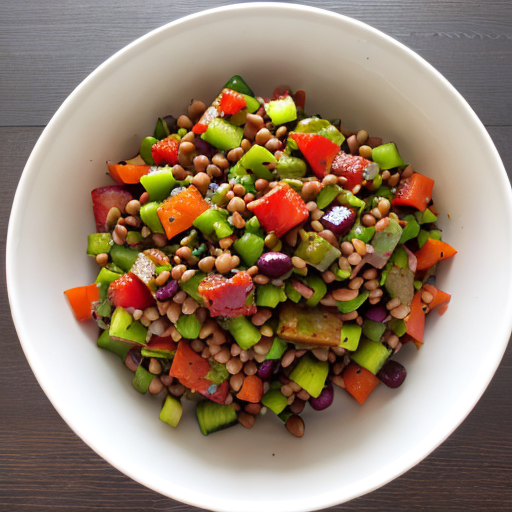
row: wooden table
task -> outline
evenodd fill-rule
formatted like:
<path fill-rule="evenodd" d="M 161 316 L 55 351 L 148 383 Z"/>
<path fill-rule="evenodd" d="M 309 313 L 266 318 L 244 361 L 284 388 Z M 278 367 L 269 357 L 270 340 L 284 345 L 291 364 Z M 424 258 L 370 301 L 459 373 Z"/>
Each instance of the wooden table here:
<path fill-rule="evenodd" d="M 22 169 L 39 135 L 60 104 L 82 80 L 111 54 L 145 33 L 179 17 L 211 7 L 233 3 L 207 0 L 161 2 L 156 0 L 65 0 L 1 0 L 0 8 L 0 206 L 4 225 L 0 234 L 2 246 L 0 257 L 4 266 L 6 229 L 12 201 Z M 2 273 L 0 354 L 3 362 L 0 372 L 0 512 L 75 510 L 129 512 L 198 510 L 159 495 L 132 481 L 109 465 L 80 440 L 59 417 L 39 387 L 21 350 L 12 322 Z M 421 55 L 449 79 L 469 102 L 489 131 L 508 170 L 512 174 L 512 2 L 508 0 L 361 0 L 354 2 L 335 0 L 300 2 L 324 8 L 364 21 L 397 39 Z M 512 511 L 512 344 L 486 393 L 466 420 L 444 444 L 411 471 L 376 492 L 329 510 L 344 511 Z M 31 307 L 37 307 L 37 297 L 29 298 Z M 493 340 L 481 340 L 483 349 Z"/>

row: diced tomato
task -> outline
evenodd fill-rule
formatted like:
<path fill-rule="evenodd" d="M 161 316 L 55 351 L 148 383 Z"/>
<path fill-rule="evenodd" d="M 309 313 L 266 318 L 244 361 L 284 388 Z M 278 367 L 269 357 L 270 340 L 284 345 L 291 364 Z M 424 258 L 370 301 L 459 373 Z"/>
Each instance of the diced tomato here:
<path fill-rule="evenodd" d="M 185 386 L 200 393 L 206 397 L 218 403 L 224 403 L 229 391 L 229 383 L 225 381 L 219 385 L 212 384 L 206 377 L 210 370 L 210 366 L 209 362 L 194 351 L 190 346 L 188 342 L 181 340 L 175 353 L 169 375 L 176 378 Z"/>
<path fill-rule="evenodd" d="M 457 252 L 455 249 L 448 244 L 439 240 L 431 239 L 429 238 L 420 250 L 415 253 L 417 261 L 417 271 L 428 269 L 440 261 L 454 256 Z"/>
<path fill-rule="evenodd" d="M 421 299 L 421 291 L 417 291 L 415 294 L 410 307 L 410 314 L 405 318 L 406 332 L 410 337 L 419 342 L 423 343 L 423 338 L 425 323 L 425 313 L 423 309 L 423 305 Z"/>
<path fill-rule="evenodd" d="M 154 305 L 155 300 L 147 285 L 132 272 L 128 272 L 111 283 L 108 289 L 108 298 L 111 304 L 117 307 L 118 306 L 125 308 L 145 309 Z"/>
<path fill-rule="evenodd" d="M 147 165 L 113 164 L 108 164 L 109 172 L 113 179 L 117 182 L 123 184 L 138 184 L 142 176 L 149 174 L 151 166 Z"/>
<path fill-rule="evenodd" d="M 64 292 L 68 299 L 78 321 L 84 321 L 92 317 L 92 313 L 93 303 L 99 301 L 99 290 L 97 284 L 93 284 L 69 289 Z"/>
<path fill-rule="evenodd" d="M 169 240 L 178 234 L 190 228 L 196 218 L 210 207 L 196 187 L 192 185 L 175 196 L 170 197 L 158 208 L 157 213 L 167 236 Z"/>
<path fill-rule="evenodd" d="M 171 136 L 159 141 L 152 146 L 151 150 L 152 156 L 154 161 L 157 166 L 166 165 L 175 166 L 178 162 L 178 155 L 179 141 L 175 137 Z"/>
<path fill-rule="evenodd" d="M 216 275 L 207 276 L 199 285 L 199 292 L 208 308 L 212 317 L 223 316 L 231 318 L 239 316 L 248 316 L 256 313 L 257 309 L 256 305 L 247 305 L 247 300 L 254 288 L 254 285 L 251 277 L 245 270 L 237 273 L 233 277 L 228 279 L 220 275 Z"/>
<path fill-rule="evenodd" d="M 433 297 L 432 301 L 428 305 L 430 311 L 439 306 L 438 311 L 439 314 L 442 315 L 451 299 L 451 295 L 443 291 L 439 290 L 435 287 L 428 284 L 424 284 L 423 289 L 431 294 Z"/>
<path fill-rule="evenodd" d="M 237 113 L 243 109 L 246 108 L 247 104 L 245 99 L 242 94 L 235 91 L 227 88 L 222 91 L 220 100 L 219 109 L 218 109 L 221 116 L 226 115 L 232 115 Z"/>
<path fill-rule="evenodd" d="M 361 184 L 364 181 L 363 172 L 366 167 L 372 163 L 368 160 L 360 156 L 356 156 L 348 154 L 342 151 L 340 151 L 336 156 L 332 164 L 331 171 L 335 175 L 343 177 L 347 179 L 346 184 L 342 186 L 347 190 L 351 190 L 356 186 Z"/>
<path fill-rule="evenodd" d="M 343 373 L 343 378 L 346 390 L 361 404 L 363 404 L 371 393 L 380 382 L 380 381 L 374 374 L 362 367 L 354 363 L 350 363 L 345 369 Z"/>
<path fill-rule="evenodd" d="M 427 207 L 432 198 L 432 192 L 435 181 L 419 173 L 414 173 L 406 182 L 399 187 L 392 201 L 392 205 L 399 206 L 401 205 L 414 207 L 423 212 Z"/>
<path fill-rule="evenodd" d="M 246 376 L 244 380 L 242 387 L 238 393 L 237 398 L 244 401 L 252 403 L 259 403 L 263 395 L 263 383 L 261 379 L 256 375 Z"/>
<path fill-rule="evenodd" d="M 289 135 L 297 144 L 300 150 L 308 162 L 316 176 L 321 180 L 330 171 L 332 163 L 339 151 L 339 146 L 326 137 L 317 134 L 309 133 L 299 133 L 293 132 Z"/>
<path fill-rule="evenodd" d="M 166 337 L 152 336 L 146 347 L 150 349 L 155 349 L 164 350 L 168 352 L 172 352 L 177 349 L 177 345 L 170 336 Z"/>
<path fill-rule="evenodd" d="M 194 134 L 199 135 L 203 133 L 207 130 L 209 124 L 214 118 L 218 117 L 219 113 L 215 106 L 210 106 L 203 114 L 199 120 L 194 126 L 192 130 Z"/>
<path fill-rule="evenodd" d="M 301 196 L 286 183 L 281 183 L 261 198 L 251 202 L 247 206 L 256 216 L 263 227 L 267 232 L 274 232 L 278 238 L 305 220 L 309 217 L 309 212 Z"/>
<path fill-rule="evenodd" d="M 108 213 L 112 207 L 117 207 L 124 214 L 126 205 L 133 198 L 132 194 L 123 187 L 118 185 L 95 188 L 91 193 L 94 215 L 96 223 L 96 232 L 108 232 L 108 228 L 106 222 Z"/>

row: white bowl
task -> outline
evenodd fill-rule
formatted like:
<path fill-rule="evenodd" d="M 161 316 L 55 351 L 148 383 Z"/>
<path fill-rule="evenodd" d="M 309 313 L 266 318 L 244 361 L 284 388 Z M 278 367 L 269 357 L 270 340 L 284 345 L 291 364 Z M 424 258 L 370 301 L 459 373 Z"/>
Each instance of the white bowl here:
<path fill-rule="evenodd" d="M 512 217 L 510 185 L 495 147 L 474 112 L 446 80 L 412 51 L 367 25 L 333 13 L 308 7 L 273 3 L 229 6 L 190 16 L 160 28 L 129 45 L 98 68 L 66 100 L 42 134 L 27 163 L 14 202 L 8 231 L 7 274 L 11 309 L 22 346 L 39 383 L 64 420 L 94 450 L 122 472 L 159 493 L 196 506 L 217 511 L 309 511 L 341 503 L 375 489 L 411 468 L 445 440 L 470 412 L 492 378 L 507 345 L 511 329 L 512 294 L 511 239 Z M 182 112 L 192 97 L 211 101 L 229 76 L 241 73 L 256 92 L 269 95 L 274 86 L 284 83 L 307 90 L 307 111 L 342 118 L 343 123 L 398 142 L 402 156 L 418 169 L 436 180 L 434 195 L 445 239 L 460 252 L 440 267 L 439 286 L 454 295 L 447 315 L 428 317 L 424 346 L 418 353 L 411 344 L 398 355 L 409 371 L 406 383 L 397 391 L 380 386 L 362 407 L 345 393 L 339 392 L 334 406 L 321 414 L 310 410 L 305 414 L 306 434 L 301 440 L 290 436 L 270 412 L 250 431 L 238 426 L 205 438 L 200 434 L 191 407 L 177 430 L 158 421 L 159 401 L 137 394 L 130 385 L 131 375 L 115 357 L 96 348 L 96 326 L 76 323 L 62 292 L 67 288 L 93 282 L 96 266 L 85 256 L 86 236 L 94 229 L 89 190 L 110 183 L 104 162 L 132 156 L 144 136 L 151 133 L 157 116 Z"/>

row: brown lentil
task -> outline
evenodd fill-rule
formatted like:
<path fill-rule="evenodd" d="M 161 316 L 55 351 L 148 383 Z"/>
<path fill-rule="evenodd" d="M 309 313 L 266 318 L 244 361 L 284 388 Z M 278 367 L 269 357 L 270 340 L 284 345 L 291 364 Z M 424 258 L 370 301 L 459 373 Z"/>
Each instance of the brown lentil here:
<path fill-rule="evenodd" d="M 383 180 L 387 180 L 389 178 L 391 174 L 390 174 L 389 170 L 384 170 L 382 173 L 382 178 Z"/>
<path fill-rule="evenodd" d="M 285 425 L 286 429 L 293 435 L 296 437 L 303 437 L 305 429 L 304 421 L 299 415 L 293 415 L 286 421 Z"/>
<path fill-rule="evenodd" d="M 379 286 L 379 281 L 376 279 L 370 279 L 372 280 L 368 280 L 364 285 L 364 288 L 369 291 L 372 291 L 378 288 Z"/>
<path fill-rule="evenodd" d="M 374 216 L 370 214 L 366 214 L 362 216 L 362 224 L 368 227 L 374 226 L 376 224 L 376 220 Z"/>
<path fill-rule="evenodd" d="M 168 389 L 171 394 L 178 397 L 184 394 L 186 390 L 185 386 L 184 386 L 180 383 L 175 383 L 177 384 L 172 384 Z"/>
<path fill-rule="evenodd" d="M 221 249 L 225 250 L 229 248 L 233 243 L 233 239 L 230 237 L 226 237 L 224 238 L 219 240 L 219 242 L 218 242 Z"/>
<path fill-rule="evenodd" d="M 260 329 L 261 334 L 265 337 L 269 337 L 273 336 L 273 328 L 268 325 L 263 325 Z"/>
<path fill-rule="evenodd" d="M 305 201 L 309 201 L 315 199 L 319 192 L 321 188 L 321 184 L 317 181 L 310 181 L 305 183 L 304 184 L 301 193 L 302 196 Z"/>
<path fill-rule="evenodd" d="M 348 259 L 343 256 L 338 259 L 338 266 L 339 266 L 341 270 L 351 270 L 351 265 Z M 355 254 L 357 253 L 352 253 Z"/>
<path fill-rule="evenodd" d="M 250 276 L 252 276 L 256 275 L 259 271 L 258 267 L 255 265 L 251 267 L 250 267 L 247 271 Z"/>
<path fill-rule="evenodd" d="M 325 212 L 317 208 L 313 211 L 311 212 L 311 216 L 312 220 L 317 221 L 318 221 L 323 217 L 324 213 Z"/>
<path fill-rule="evenodd" d="M 329 349 L 326 347 L 319 347 L 311 350 L 312 353 L 318 360 L 323 361 L 327 361 L 328 359 L 329 353 Z"/>
<path fill-rule="evenodd" d="M 391 310 L 395 308 L 401 304 L 400 298 L 396 297 L 395 298 L 391 300 L 386 304 L 386 308 L 389 310 Z"/>
<path fill-rule="evenodd" d="M 106 220 L 107 227 L 110 229 L 114 227 L 120 218 L 121 216 L 121 212 L 118 207 L 113 207 L 109 209 Z"/>
<path fill-rule="evenodd" d="M 231 256 L 229 253 L 225 253 L 221 255 L 215 260 L 215 266 L 218 272 L 222 274 L 229 272 L 232 268 L 231 263 Z"/>
<path fill-rule="evenodd" d="M 346 313 L 341 315 L 341 320 L 344 322 L 354 320 L 358 317 L 358 312 L 356 311 L 351 311 L 353 312 Z"/>
<path fill-rule="evenodd" d="M 333 290 L 332 293 L 333 298 L 337 301 L 344 301 L 342 302 L 349 301 L 355 299 L 358 295 L 359 293 L 357 289 L 340 288 L 340 289 Z"/>
<path fill-rule="evenodd" d="M 328 293 L 321 299 L 320 303 L 325 306 L 335 306 L 338 304 L 337 303 L 330 293 Z"/>
<path fill-rule="evenodd" d="M 233 226 L 238 229 L 242 229 L 245 227 L 246 223 L 245 221 L 239 212 L 234 212 L 231 218 Z"/>
<path fill-rule="evenodd" d="M 369 268 L 371 269 L 367 269 L 363 274 L 363 278 L 369 280 L 374 279 L 377 277 L 378 273 L 376 269 L 374 268 Z"/>
<path fill-rule="evenodd" d="M 346 241 L 343 241 L 341 245 L 341 250 L 343 254 L 347 256 L 351 255 L 354 251 L 354 247 L 350 242 Z"/>
<path fill-rule="evenodd" d="M 363 256 L 365 255 L 367 251 L 366 249 L 366 245 L 363 241 L 356 238 L 355 238 L 353 239 L 352 240 L 352 244 L 359 255 Z"/>
<path fill-rule="evenodd" d="M 295 268 L 301 269 L 306 268 L 306 262 L 301 258 L 297 256 L 293 256 L 291 259 L 292 263 Z"/>
<path fill-rule="evenodd" d="M 324 228 L 322 224 L 319 221 L 315 220 L 311 222 L 311 227 L 317 232 L 319 232 L 323 230 Z"/>
<path fill-rule="evenodd" d="M 221 169 L 225 169 L 229 167 L 229 163 L 225 156 L 220 153 L 216 153 L 212 158 L 212 164 L 216 166 Z"/>
<path fill-rule="evenodd" d="M 233 197 L 229 202 L 227 206 L 228 211 L 232 213 L 237 211 L 237 212 L 241 213 L 245 211 L 245 203 L 243 199 L 239 197 Z"/>
<path fill-rule="evenodd" d="M 335 274 L 331 271 L 327 270 L 322 274 L 322 278 L 327 284 L 332 283 L 335 279 L 336 278 Z"/>
<path fill-rule="evenodd" d="M 365 280 L 361 277 L 356 277 L 349 282 L 349 288 L 353 290 L 357 290 L 363 285 L 364 281 Z"/>
<path fill-rule="evenodd" d="M 260 308 L 256 313 L 252 316 L 251 321 L 254 325 L 258 326 L 262 326 L 266 321 L 270 319 L 272 315 L 272 311 L 269 309 Z"/>
<path fill-rule="evenodd" d="M 398 319 L 403 319 L 409 314 L 410 310 L 408 306 L 401 304 L 390 311 L 391 316 Z"/>
<path fill-rule="evenodd" d="M 240 147 L 236 147 L 238 148 L 231 149 L 227 154 L 227 159 L 232 162 L 237 162 L 243 156 L 244 152 L 244 150 Z"/>
<path fill-rule="evenodd" d="M 280 126 L 276 131 L 276 137 L 280 138 L 285 136 L 287 133 L 287 127 L 285 126 Z"/>
<path fill-rule="evenodd" d="M 205 111 L 207 107 L 206 106 L 202 101 L 198 100 L 193 100 L 189 106 L 188 109 L 188 117 L 192 120 L 198 120 Z"/>
<path fill-rule="evenodd" d="M 162 366 L 160 362 L 159 362 L 157 358 L 151 358 L 150 361 L 148 368 L 149 372 L 155 375 L 161 374 L 162 370 Z"/>
<path fill-rule="evenodd" d="M 255 375 L 257 372 L 257 367 L 255 363 L 252 360 L 245 362 L 243 370 L 246 375 L 248 376 Z"/>
<path fill-rule="evenodd" d="M 265 190 L 268 186 L 268 184 L 269 184 L 267 180 L 261 178 L 256 180 L 255 185 L 256 190 L 259 191 Z"/>
<path fill-rule="evenodd" d="M 407 165 L 401 174 L 401 178 L 404 179 L 408 178 L 412 176 L 414 172 L 413 168 L 411 165 Z"/>
<path fill-rule="evenodd" d="M 285 368 L 291 365 L 295 358 L 295 349 L 288 349 L 283 356 L 281 361 L 281 365 L 284 369 Z"/>
<path fill-rule="evenodd" d="M 272 135 L 270 131 L 266 128 L 262 128 L 256 133 L 255 140 L 256 144 L 263 146 L 272 138 Z"/>
<path fill-rule="evenodd" d="M 242 411 L 240 411 L 237 416 L 238 421 L 243 427 L 248 429 L 252 428 L 255 422 L 255 417 L 252 415 Z"/>
<path fill-rule="evenodd" d="M 148 390 L 150 394 L 155 395 L 159 394 L 164 388 L 163 384 L 159 378 L 154 378 L 150 383 Z"/>
<path fill-rule="evenodd" d="M 356 252 L 350 254 L 347 259 L 350 264 L 350 265 L 355 266 L 359 264 L 362 258 L 361 255 Z"/>
<path fill-rule="evenodd" d="M 277 138 L 276 137 L 272 137 L 265 143 L 265 147 L 268 151 L 273 152 L 277 150 L 281 149 L 282 145 L 281 141 Z"/>
<path fill-rule="evenodd" d="M 286 397 L 288 397 L 292 395 L 293 394 L 293 390 L 288 384 L 284 384 L 280 389 L 282 394 Z"/>
<path fill-rule="evenodd" d="M 96 261 L 101 267 L 105 267 L 108 263 L 109 257 L 107 253 L 101 253 L 96 256 Z"/>
<path fill-rule="evenodd" d="M 350 153 L 353 155 L 357 155 L 358 153 L 359 144 L 357 140 L 356 135 L 350 135 L 346 140 L 349 147 Z"/>
<path fill-rule="evenodd" d="M 392 334 L 386 341 L 389 347 L 393 349 L 395 349 L 397 346 L 399 342 L 399 338 L 397 335 L 393 334 Z"/>
<path fill-rule="evenodd" d="M 201 192 L 201 194 L 205 195 L 211 182 L 211 179 L 209 175 L 201 170 L 194 176 L 192 180 L 192 184 Z M 198 158 L 200 157 L 196 157 L 196 159 Z"/>
<path fill-rule="evenodd" d="M 341 375 L 336 375 L 332 377 L 331 380 L 335 385 L 341 388 L 345 388 L 345 384 L 343 379 Z"/>
<path fill-rule="evenodd" d="M 372 157 L 373 152 L 371 147 L 367 145 L 364 145 L 360 146 L 358 151 L 360 156 L 367 159 L 371 159 Z"/>
<path fill-rule="evenodd" d="M 177 120 L 177 124 L 179 128 L 185 128 L 188 130 L 192 128 L 193 124 L 189 117 L 185 115 L 181 115 Z"/>
<path fill-rule="evenodd" d="M 151 231 L 147 226 L 143 226 L 141 232 L 141 234 L 143 238 L 147 238 L 151 233 Z"/>
<path fill-rule="evenodd" d="M 181 290 L 173 297 L 173 301 L 176 303 L 181 305 L 186 299 L 187 297 L 187 295 L 185 291 Z"/>
<path fill-rule="evenodd" d="M 423 291 L 421 297 L 421 298 L 424 303 L 429 304 L 431 303 L 434 297 L 433 296 L 430 292 L 426 291 Z"/>
<path fill-rule="evenodd" d="M 152 239 L 156 246 L 159 247 L 165 247 L 167 244 L 167 240 L 166 236 L 160 233 L 156 233 L 152 235 Z"/>
<path fill-rule="evenodd" d="M 383 293 L 383 290 L 379 288 L 370 291 L 369 297 L 372 298 L 382 297 Z"/>

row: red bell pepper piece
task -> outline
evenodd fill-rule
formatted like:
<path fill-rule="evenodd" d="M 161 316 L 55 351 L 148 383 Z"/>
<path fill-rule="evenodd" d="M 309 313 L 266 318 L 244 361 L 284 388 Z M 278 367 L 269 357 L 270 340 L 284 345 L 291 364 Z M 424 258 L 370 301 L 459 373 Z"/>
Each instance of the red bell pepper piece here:
<path fill-rule="evenodd" d="M 224 88 L 221 94 L 220 101 L 218 109 L 221 116 L 228 115 L 233 115 L 237 113 L 243 109 L 247 106 L 246 100 L 242 94 L 229 88 Z"/>
<path fill-rule="evenodd" d="M 431 267 L 440 261 L 454 256 L 457 252 L 455 249 L 448 244 L 442 241 L 429 238 L 422 248 L 417 252 L 415 254 L 417 261 L 417 270 L 425 270 Z"/>
<path fill-rule="evenodd" d="M 292 132 L 289 136 L 296 142 L 300 150 L 308 162 L 316 176 L 321 180 L 330 170 L 334 159 L 339 151 L 339 146 L 327 138 L 317 134 L 309 133 L 300 133 Z"/>
<path fill-rule="evenodd" d="M 414 207 L 423 212 L 427 207 L 432 198 L 432 192 L 435 181 L 419 173 L 414 173 L 404 184 L 399 187 L 392 201 L 392 205 L 399 206 L 401 205 Z"/>
<path fill-rule="evenodd" d="M 108 299 L 112 305 L 126 308 L 145 309 L 155 305 L 155 300 L 147 285 L 136 275 L 132 272 L 128 272 L 117 279 L 110 284 L 108 290 Z"/>
<path fill-rule="evenodd" d="M 411 304 L 409 315 L 405 318 L 406 332 L 411 338 L 423 344 L 423 338 L 425 323 L 425 313 L 423 309 L 423 305 L 421 299 L 421 291 L 417 291 L 415 294 Z"/>
<path fill-rule="evenodd" d="M 255 214 L 263 228 L 268 232 L 274 231 L 276 236 L 280 237 L 288 231 L 304 221 L 309 217 L 309 212 L 301 196 L 286 183 L 282 183 L 274 188 L 268 193 L 262 197 L 248 204 L 247 208 Z"/>
<path fill-rule="evenodd" d="M 213 385 L 206 377 L 210 370 L 210 366 L 209 362 L 194 351 L 186 341 L 181 340 L 178 344 L 177 350 L 174 356 L 169 375 L 176 378 L 185 386 L 200 393 L 207 398 L 218 403 L 224 403 L 229 391 L 229 385 L 226 380 L 218 386 Z M 214 391 L 212 393 L 207 390 Z"/>
<path fill-rule="evenodd" d="M 173 166 L 178 164 L 178 155 L 179 141 L 173 136 L 171 136 L 159 141 L 152 146 L 151 150 L 152 156 L 154 161 L 157 166 L 164 165 L 168 165 Z"/>
<path fill-rule="evenodd" d="M 351 190 L 356 186 L 362 184 L 364 179 L 363 174 L 365 168 L 372 163 L 368 160 L 360 156 L 351 155 L 341 151 L 335 157 L 331 167 L 331 172 L 336 175 L 346 178 L 347 181 L 343 188 L 347 190 Z"/>
<path fill-rule="evenodd" d="M 209 309 L 211 317 L 222 316 L 233 318 L 239 316 L 246 316 L 255 314 L 258 311 L 256 305 L 247 305 L 247 300 L 254 287 L 251 276 L 247 272 L 243 271 L 236 273 L 233 277 L 228 279 L 217 274 L 206 277 L 199 285 L 198 291 Z"/>
<path fill-rule="evenodd" d="M 361 404 L 363 404 L 371 393 L 380 382 L 380 381 L 374 374 L 362 367 L 354 363 L 350 363 L 345 369 L 343 373 L 343 378 L 345 385 L 345 389 Z"/>
<path fill-rule="evenodd" d="M 93 284 L 69 289 L 64 292 L 68 299 L 78 321 L 84 321 L 92 317 L 93 303 L 99 301 L 99 290 L 97 284 Z"/>
<path fill-rule="evenodd" d="M 173 352 L 177 350 L 177 345 L 172 338 L 173 337 L 167 336 L 169 337 L 152 336 L 149 342 L 147 343 L 146 348 L 153 349 L 164 350 L 168 352 Z"/>
<path fill-rule="evenodd" d="M 172 238 L 183 231 L 190 228 L 196 218 L 210 207 L 196 187 L 192 185 L 175 196 L 170 197 L 158 208 L 157 212 L 168 239 Z"/>
<path fill-rule="evenodd" d="M 117 182 L 123 184 L 138 184 L 142 176 L 149 174 L 151 166 L 147 165 L 115 164 L 108 164 L 109 172 L 113 179 Z"/>
<path fill-rule="evenodd" d="M 108 227 L 106 222 L 108 213 L 112 207 L 117 207 L 124 214 L 126 205 L 133 197 L 131 193 L 123 187 L 118 185 L 95 188 L 91 193 L 94 215 L 96 223 L 96 228 L 97 232 L 108 232 Z"/>
<path fill-rule="evenodd" d="M 424 284 L 423 289 L 431 294 L 433 297 L 432 301 L 428 305 L 430 311 L 439 306 L 438 312 L 440 315 L 444 314 L 447 306 L 451 299 L 451 295 L 438 289 L 432 285 Z"/>
<path fill-rule="evenodd" d="M 259 403 L 263 395 L 263 383 L 261 379 L 256 375 L 246 376 L 244 380 L 242 387 L 238 393 L 237 398 L 244 401 L 252 403 Z"/>

